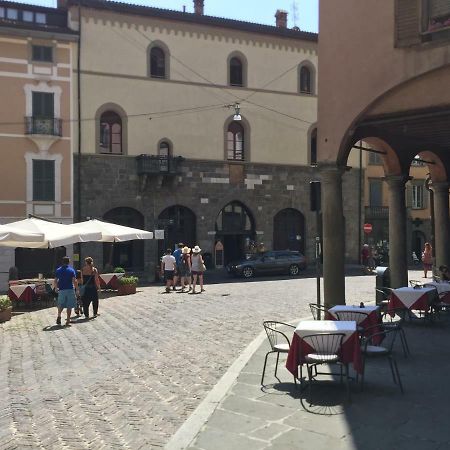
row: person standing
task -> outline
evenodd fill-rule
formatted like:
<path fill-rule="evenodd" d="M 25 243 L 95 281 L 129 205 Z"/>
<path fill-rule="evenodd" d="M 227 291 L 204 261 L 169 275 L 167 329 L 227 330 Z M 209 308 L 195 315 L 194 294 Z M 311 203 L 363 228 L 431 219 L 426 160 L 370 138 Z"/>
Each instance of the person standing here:
<path fill-rule="evenodd" d="M 191 254 L 190 256 L 191 249 L 185 245 L 182 250 L 180 269 L 181 283 L 182 287 L 181 291 L 184 292 L 187 284 L 189 284 L 188 292 L 190 292 L 192 288 L 191 285 Z"/>
<path fill-rule="evenodd" d="M 53 284 L 54 289 L 58 289 L 58 296 L 57 303 L 58 313 L 56 321 L 57 325 L 61 325 L 61 314 L 63 309 L 66 309 L 67 313 L 65 326 L 70 326 L 70 319 L 72 308 L 75 308 L 77 303 L 76 297 L 79 293 L 78 283 L 75 270 L 69 266 L 70 260 L 66 255 L 62 260 L 62 265 L 56 270 L 55 277 Z"/>
<path fill-rule="evenodd" d="M 432 270 L 432 248 L 431 244 L 427 242 L 424 246 L 424 249 L 422 253 L 422 261 L 424 273 L 424 278 L 427 278 L 427 272 L 431 270 Z"/>
<path fill-rule="evenodd" d="M 84 292 L 82 296 L 83 307 L 83 311 L 86 319 L 89 319 L 89 308 L 92 301 L 93 307 L 93 313 L 96 318 L 98 314 L 98 307 L 99 303 L 98 292 L 100 289 L 100 283 L 98 275 L 98 270 L 93 264 L 93 259 L 90 257 L 85 257 L 85 265 L 81 271 L 81 277 L 82 283 L 84 287 Z"/>
<path fill-rule="evenodd" d="M 183 243 L 179 243 L 177 244 L 177 248 L 173 253 L 173 255 L 176 261 L 176 267 L 174 275 L 173 284 L 173 290 L 177 290 L 176 289 L 179 277 L 181 281 L 180 269 L 181 271 L 181 264 L 182 250 L 184 246 L 184 244 Z"/>
<path fill-rule="evenodd" d="M 203 273 L 205 269 L 204 262 L 201 253 L 201 249 L 197 244 L 192 250 L 191 262 L 191 266 L 193 279 L 193 284 L 192 293 L 195 294 L 196 292 L 195 290 L 197 282 L 197 278 L 199 279 L 200 287 L 200 293 L 205 291 L 203 287 Z"/>
<path fill-rule="evenodd" d="M 166 283 L 166 292 L 170 294 L 170 288 L 173 284 L 175 270 L 176 266 L 176 262 L 175 258 L 172 254 L 171 249 L 167 249 L 164 256 L 162 257 L 161 264 L 161 271 L 164 275 L 164 279 Z"/>

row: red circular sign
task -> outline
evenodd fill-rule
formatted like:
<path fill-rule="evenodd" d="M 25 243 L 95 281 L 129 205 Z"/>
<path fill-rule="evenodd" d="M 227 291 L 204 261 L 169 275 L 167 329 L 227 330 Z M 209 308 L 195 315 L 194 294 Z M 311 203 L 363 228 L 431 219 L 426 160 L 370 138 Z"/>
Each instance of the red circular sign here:
<path fill-rule="evenodd" d="M 372 231 L 372 225 L 368 223 L 366 223 L 365 225 L 364 223 L 363 229 L 366 234 L 370 234 Z"/>

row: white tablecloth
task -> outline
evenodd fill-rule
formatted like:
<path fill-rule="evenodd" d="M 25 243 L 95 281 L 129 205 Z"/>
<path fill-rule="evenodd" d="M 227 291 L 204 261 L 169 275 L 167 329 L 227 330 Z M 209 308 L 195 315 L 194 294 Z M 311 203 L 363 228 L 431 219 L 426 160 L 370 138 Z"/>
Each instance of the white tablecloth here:
<path fill-rule="evenodd" d="M 100 274 L 99 277 L 103 280 L 105 284 L 108 284 L 115 275 L 118 280 L 124 276 L 124 273 L 106 273 L 104 274 Z"/>
<path fill-rule="evenodd" d="M 337 318 L 336 313 L 341 312 L 361 312 L 365 313 L 369 315 L 376 311 L 381 307 L 377 306 L 365 306 L 362 308 L 357 305 L 336 305 L 328 310 L 328 314 L 329 312 L 333 317 Z M 361 321 L 365 319 L 362 315 L 361 320 Z"/>
<path fill-rule="evenodd" d="M 438 282 L 432 281 L 434 282 L 430 282 L 426 283 L 427 287 L 428 285 L 432 285 L 435 286 L 439 294 L 446 292 L 450 292 L 450 283 L 442 282 Z"/>
<path fill-rule="evenodd" d="M 324 320 L 322 321 L 314 320 L 312 321 L 301 321 L 297 326 L 295 333 L 301 338 L 307 335 L 326 333 L 344 333 L 343 343 L 356 332 L 356 321 L 342 321 Z"/>
<path fill-rule="evenodd" d="M 393 289 L 393 293 L 403 304 L 406 308 L 410 308 L 415 303 L 422 297 L 429 294 L 434 291 L 434 288 L 421 288 L 417 289 L 412 287 L 401 287 L 403 288 Z"/>
<path fill-rule="evenodd" d="M 17 285 L 10 285 L 9 288 L 19 299 L 20 297 L 25 290 L 29 287 L 34 290 L 36 285 L 34 284 L 21 284 Z"/>

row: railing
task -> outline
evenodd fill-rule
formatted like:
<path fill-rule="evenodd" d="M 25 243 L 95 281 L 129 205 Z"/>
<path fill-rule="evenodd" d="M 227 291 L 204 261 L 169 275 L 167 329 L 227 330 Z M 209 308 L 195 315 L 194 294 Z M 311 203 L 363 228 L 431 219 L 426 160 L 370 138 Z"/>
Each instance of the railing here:
<path fill-rule="evenodd" d="M 367 206 L 369 207 L 365 207 L 365 218 L 368 219 L 388 219 L 389 215 L 389 208 L 385 206 Z"/>
<path fill-rule="evenodd" d="M 62 136 L 62 120 L 57 118 L 30 117 L 25 117 L 25 133 L 31 135 L 37 134 L 41 135 Z"/>
<path fill-rule="evenodd" d="M 137 171 L 138 175 L 175 175 L 180 173 L 181 162 L 185 159 L 179 155 L 178 157 L 141 154 L 136 157 L 137 165 Z"/>

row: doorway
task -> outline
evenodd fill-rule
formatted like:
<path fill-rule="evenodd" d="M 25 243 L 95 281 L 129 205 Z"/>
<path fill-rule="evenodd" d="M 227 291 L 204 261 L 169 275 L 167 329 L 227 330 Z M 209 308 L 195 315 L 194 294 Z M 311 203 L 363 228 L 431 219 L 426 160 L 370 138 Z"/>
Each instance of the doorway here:
<path fill-rule="evenodd" d="M 273 234 L 273 250 L 287 250 L 304 252 L 305 242 L 305 222 L 303 214 L 298 210 L 291 208 L 287 208 L 278 212 L 274 217 Z"/>

